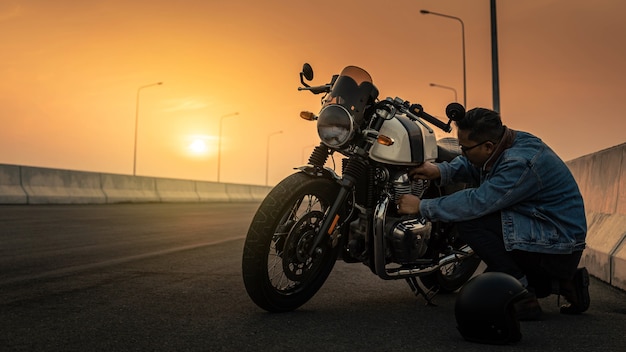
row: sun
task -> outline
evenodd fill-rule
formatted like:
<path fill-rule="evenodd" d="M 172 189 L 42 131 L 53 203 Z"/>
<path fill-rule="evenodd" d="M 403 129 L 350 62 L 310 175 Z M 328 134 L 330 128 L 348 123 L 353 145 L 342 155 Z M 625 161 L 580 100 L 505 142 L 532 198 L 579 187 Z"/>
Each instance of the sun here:
<path fill-rule="evenodd" d="M 208 147 L 206 143 L 203 139 L 198 138 L 194 140 L 189 144 L 188 148 L 192 153 L 197 154 L 203 154 L 207 153 L 208 149 Z"/>

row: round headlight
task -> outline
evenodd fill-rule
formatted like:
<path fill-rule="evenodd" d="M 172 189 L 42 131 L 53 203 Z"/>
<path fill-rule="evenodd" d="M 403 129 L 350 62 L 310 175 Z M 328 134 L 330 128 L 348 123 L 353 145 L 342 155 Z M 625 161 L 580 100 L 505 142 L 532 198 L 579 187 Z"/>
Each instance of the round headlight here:
<path fill-rule="evenodd" d="M 322 142 L 329 147 L 334 148 L 339 148 L 346 144 L 352 137 L 354 132 L 353 117 L 345 107 L 335 104 L 324 107 L 320 112 L 317 122 L 318 134 Z"/>

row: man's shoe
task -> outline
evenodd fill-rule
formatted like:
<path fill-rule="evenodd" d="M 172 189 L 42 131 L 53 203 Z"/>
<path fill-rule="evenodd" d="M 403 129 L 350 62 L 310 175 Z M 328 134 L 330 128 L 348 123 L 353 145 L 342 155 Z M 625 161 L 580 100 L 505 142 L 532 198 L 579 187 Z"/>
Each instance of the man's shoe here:
<path fill-rule="evenodd" d="M 577 270 L 572 281 L 560 283 L 560 294 L 566 298 L 569 304 L 560 307 L 560 314 L 570 314 L 568 315 L 580 314 L 584 312 L 589 308 L 590 302 L 589 289 L 588 291 L 589 281 L 589 275 L 587 269 L 583 267 L 578 269 Z"/>
<path fill-rule="evenodd" d="M 521 321 L 526 321 L 541 320 L 543 312 L 535 294 L 529 291 L 526 295 L 514 304 L 517 319 Z"/>

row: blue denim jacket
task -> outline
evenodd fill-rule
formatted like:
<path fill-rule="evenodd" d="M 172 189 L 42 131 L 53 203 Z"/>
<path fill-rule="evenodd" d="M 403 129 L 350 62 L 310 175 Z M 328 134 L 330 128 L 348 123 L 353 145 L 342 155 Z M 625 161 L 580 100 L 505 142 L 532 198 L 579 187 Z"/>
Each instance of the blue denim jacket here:
<path fill-rule="evenodd" d="M 501 211 L 503 237 L 506 249 L 545 253 L 565 254 L 584 249 L 587 227 L 583 200 L 576 182 L 567 166 L 549 147 L 538 138 L 526 132 L 517 131 L 513 144 L 501 154 L 488 173 L 476 168 L 462 155 L 449 162 L 438 164 L 441 174 L 441 185 L 455 182 L 468 182 L 480 186 L 463 190 L 450 195 L 433 199 L 423 199 L 420 205 L 420 212 L 424 217 L 433 221 L 458 222 L 478 218 L 493 212 Z"/>

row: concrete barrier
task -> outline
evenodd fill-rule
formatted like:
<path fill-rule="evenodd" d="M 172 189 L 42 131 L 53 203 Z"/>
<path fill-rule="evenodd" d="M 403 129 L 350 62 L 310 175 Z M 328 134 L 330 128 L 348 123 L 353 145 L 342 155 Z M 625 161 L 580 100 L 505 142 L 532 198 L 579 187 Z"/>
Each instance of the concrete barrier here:
<path fill-rule="evenodd" d="M 572 160 L 567 163 L 578 183 L 585 202 L 586 214 L 588 225 L 587 246 L 580 264 L 586 266 L 592 275 L 614 286 L 626 290 L 626 143 L 620 145 Z"/>
<path fill-rule="evenodd" d="M 65 204 L 69 203 L 96 204 L 105 203 L 176 202 L 233 202 L 261 201 L 272 188 L 268 186 L 256 186 L 176 179 L 172 179 L 100 173 L 0 164 L 0 204 Z"/>
<path fill-rule="evenodd" d="M 250 190 L 250 186 L 246 185 L 232 184 L 226 184 L 226 192 L 231 202 L 239 202 L 252 201 L 254 200 Z"/>
<path fill-rule="evenodd" d="M 251 184 L 250 189 L 251 196 L 253 200 L 262 201 L 267 195 L 270 191 L 272 187 L 264 186 L 260 186 L 252 185 Z"/>
<path fill-rule="evenodd" d="M 196 190 L 196 182 L 194 181 L 177 179 L 170 179 L 156 178 L 156 190 L 161 202 L 199 202 L 200 198 Z"/>
<path fill-rule="evenodd" d="M 124 203 L 128 202 L 132 203 L 147 202 L 159 202 L 160 200 L 156 187 L 156 182 L 154 178 L 137 176 L 110 174 L 101 174 L 101 180 L 102 190 L 105 194 L 107 203 Z"/>
<path fill-rule="evenodd" d="M 220 183 L 208 182 L 204 182 L 196 181 L 196 191 L 198 195 L 201 202 L 212 201 L 221 201 L 228 202 L 229 198 L 226 189 L 226 184 Z"/>
<path fill-rule="evenodd" d="M 91 204 L 100 204 L 106 202 L 106 198 L 101 188 L 100 179 L 100 175 L 96 173 L 33 167 L 21 167 L 21 173 L 22 185 L 28 197 L 28 204 L 54 204 L 59 203 L 66 204 L 70 203 Z"/>
<path fill-rule="evenodd" d="M 28 198 L 26 193 L 21 185 L 20 167 L 13 165 L 0 165 L 0 204 L 27 204 Z"/>
<path fill-rule="evenodd" d="M 614 273 L 615 255 L 626 231 L 626 217 L 614 214 L 607 214 L 588 212 L 587 215 L 588 226 L 587 241 L 587 248 L 584 252 L 581 261 L 582 265 L 586 266 L 591 274 L 604 281 L 612 284 L 614 280 Z M 626 285 L 622 288 L 626 289 Z"/>
<path fill-rule="evenodd" d="M 613 271 L 611 277 L 611 284 L 624 290 L 626 290 L 626 241 L 624 241 L 624 236 L 622 236 L 622 240 L 616 249 L 613 256 Z M 624 228 L 622 225 L 622 231 Z"/>

